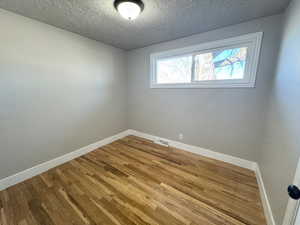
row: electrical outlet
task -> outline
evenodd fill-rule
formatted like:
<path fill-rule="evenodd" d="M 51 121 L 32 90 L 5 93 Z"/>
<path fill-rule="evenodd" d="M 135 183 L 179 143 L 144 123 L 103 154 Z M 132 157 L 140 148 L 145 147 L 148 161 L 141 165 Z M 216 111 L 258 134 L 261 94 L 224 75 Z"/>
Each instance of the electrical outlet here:
<path fill-rule="evenodd" d="M 178 140 L 183 140 L 183 134 L 181 132 L 178 137 L 180 139 Z"/>

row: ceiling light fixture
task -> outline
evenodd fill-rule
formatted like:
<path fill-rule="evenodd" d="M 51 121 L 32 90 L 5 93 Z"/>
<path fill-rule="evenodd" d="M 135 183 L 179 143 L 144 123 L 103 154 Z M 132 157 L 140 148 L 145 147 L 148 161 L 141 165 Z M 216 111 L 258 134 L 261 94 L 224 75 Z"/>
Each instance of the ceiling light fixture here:
<path fill-rule="evenodd" d="M 144 8 L 144 3 L 140 0 L 115 0 L 114 5 L 114 6 L 116 9 L 121 15 L 123 17 L 128 20 L 132 20 L 136 19 L 143 10 Z"/>

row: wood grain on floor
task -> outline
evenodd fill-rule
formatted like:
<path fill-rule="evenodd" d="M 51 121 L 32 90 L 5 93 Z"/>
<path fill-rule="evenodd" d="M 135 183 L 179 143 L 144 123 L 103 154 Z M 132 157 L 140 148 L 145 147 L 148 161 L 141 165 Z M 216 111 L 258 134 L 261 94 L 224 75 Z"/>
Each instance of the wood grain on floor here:
<path fill-rule="evenodd" d="M 222 225 L 226 224 L 243 225 L 266 224 L 260 199 L 255 175 L 252 171 L 222 162 L 176 149 L 161 146 L 144 139 L 132 136 L 128 136 L 44 173 L 31 179 L 0 192 L 0 225 L 75 225 L 94 224 L 109 225 L 197 225 Z"/>

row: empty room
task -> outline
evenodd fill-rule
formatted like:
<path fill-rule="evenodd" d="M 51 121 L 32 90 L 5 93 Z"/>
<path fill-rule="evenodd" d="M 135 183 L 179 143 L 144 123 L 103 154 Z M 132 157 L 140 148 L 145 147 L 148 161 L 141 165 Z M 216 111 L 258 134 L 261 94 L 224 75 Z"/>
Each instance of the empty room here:
<path fill-rule="evenodd" d="M 0 0 L 0 225 L 300 225 L 300 0 Z"/>

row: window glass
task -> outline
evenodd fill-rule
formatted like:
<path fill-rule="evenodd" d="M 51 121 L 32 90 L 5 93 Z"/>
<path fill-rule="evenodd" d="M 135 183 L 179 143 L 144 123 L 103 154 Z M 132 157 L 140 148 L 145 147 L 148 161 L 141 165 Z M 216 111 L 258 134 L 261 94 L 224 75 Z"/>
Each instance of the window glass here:
<path fill-rule="evenodd" d="M 263 34 L 261 31 L 256 33 L 248 34 L 217 41 L 209 42 L 187 47 L 152 53 L 150 56 L 150 87 L 153 88 L 236 88 L 247 87 L 251 88 L 255 87 L 257 68 L 259 64 L 259 58 Z"/>
<path fill-rule="evenodd" d="M 241 48 L 238 48 L 215 51 L 214 52 L 195 55 L 194 80 L 197 81 L 220 80 L 240 79 L 244 78 L 245 67 L 246 63 L 247 50 L 246 46 Z"/>
<path fill-rule="evenodd" d="M 164 59 L 158 60 L 157 63 L 157 73 L 156 82 L 159 84 L 189 83 L 191 82 L 192 74 L 192 57 L 193 56 L 189 55 L 187 56 L 183 56 Z"/>

